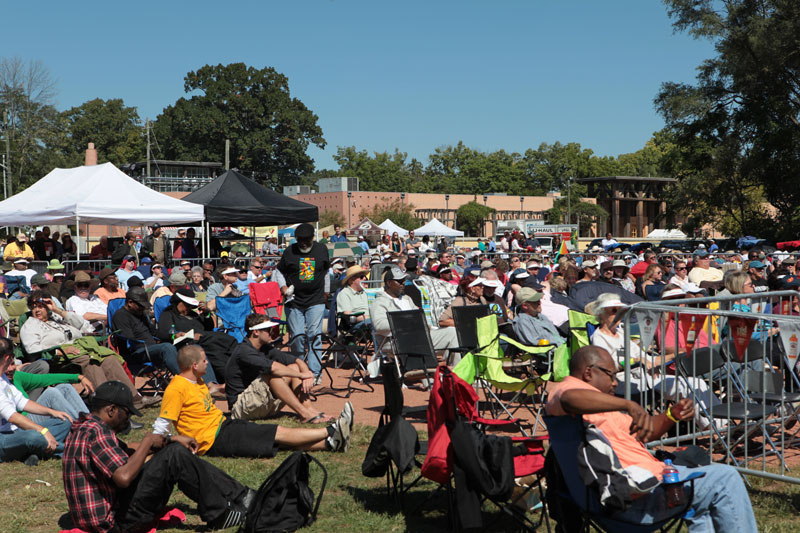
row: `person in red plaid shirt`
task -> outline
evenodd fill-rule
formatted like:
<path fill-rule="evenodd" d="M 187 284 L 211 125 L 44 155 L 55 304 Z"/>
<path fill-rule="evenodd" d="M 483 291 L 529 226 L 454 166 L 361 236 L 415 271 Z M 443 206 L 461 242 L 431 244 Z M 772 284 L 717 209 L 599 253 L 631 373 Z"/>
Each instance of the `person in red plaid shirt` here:
<path fill-rule="evenodd" d="M 63 482 L 74 526 L 88 532 L 109 532 L 147 530 L 162 514 L 175 484 L 179 485 L 184 494 L 197 503 L 200 516 L 213 529 L 230 527 L 242 523 L 247 508 L 255 493 L 219 469 L 195 456 L 198 444 L 193 438 L 182 436 L 163 436 L 150 433 L 139 443 L 132 443 L 130 447 L 118 440 L 116 433 L 128 428 L 131 414 L 142 416 L 133 405 L 133 399 L 128 387 L 117 381 L 110 381 L 98 386 L 91 404 L 91 412 L 74 422 L 63 455 Z"/>

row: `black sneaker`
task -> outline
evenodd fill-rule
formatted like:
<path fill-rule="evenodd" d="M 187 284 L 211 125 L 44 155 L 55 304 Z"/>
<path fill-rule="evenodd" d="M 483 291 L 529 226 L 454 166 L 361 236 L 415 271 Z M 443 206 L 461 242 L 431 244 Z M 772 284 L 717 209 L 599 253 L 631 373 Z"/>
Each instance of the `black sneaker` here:
<path fill-rule="evenodd" d="M 39 462 L 39 457 L 35 454 L 31 455 L 25 459 L 24 464 L 27 466 L 37 466 Z"/>
<path fill-rule="evenodd" d="M 208 523 L 208 527 L 213 530 L 225 529 L 239 525 L 243 523 L 245 519 L 245 512 L 239 509 L 230 509 L 217 518 Z"/>

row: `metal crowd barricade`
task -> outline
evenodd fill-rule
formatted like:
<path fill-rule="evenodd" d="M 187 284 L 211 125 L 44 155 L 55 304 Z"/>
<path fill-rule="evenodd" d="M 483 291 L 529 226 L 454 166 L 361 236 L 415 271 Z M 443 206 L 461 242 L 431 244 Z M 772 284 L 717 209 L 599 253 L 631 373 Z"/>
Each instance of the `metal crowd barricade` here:
<path fill-rule="evenodd" d="M 626 364 L 620 386 L 626 399 L 635 401 L 653 413 L 661 413 L 674 402 L 685 397 L 693 398 L 696 415 L 691 421 L 676 425 L 673 433 L 649 444 L 655 448 L 692 444 L 706 447 L 711 461 L 730 464 L 743 474 L 800 484 L 800 477 L 792 474 L 786 464 L 786 453 L 800 454 L 800 383 L 795 368 L 800 340 L 800 293 L 792 290 L 762 293 L 638 303 L 620 312 L 618 317 L 624 324 L 624 351 L 618 356 L 630 364 L 632 351 L 631 325 L 636 320 L 641 344 L 650 367 Z"/>
<path fill-rule="evenodd" d="M 87 270 L 93 272 L 98 272 L 104 268 L 112 265 L 112 261 L 109 259 L 104 259 L 100 260 L 65 260 L 61 262 L 65 267 L 64 273 L 67 275 L 74 270 Z"/>

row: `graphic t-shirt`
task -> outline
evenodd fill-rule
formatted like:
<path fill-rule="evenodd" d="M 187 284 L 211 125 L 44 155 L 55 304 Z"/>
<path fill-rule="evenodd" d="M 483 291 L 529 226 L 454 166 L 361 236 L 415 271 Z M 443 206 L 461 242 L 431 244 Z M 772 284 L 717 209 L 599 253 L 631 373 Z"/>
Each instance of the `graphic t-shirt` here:
<path fill-rule="evenodd" d="M 304 308 L 324 303 L 324 284 L 326 275 L 331 266 L 327 247 L 319 243 L 314 243 L 311 250 L 307 253 L 301 253 L 296 243 L 286 249 L 277 267 L 286 280 L 287 285 L 293 285 L 295 289 L 293 301 L 289 304 Z"/>
<path fill-rule="evenodd" d="M 216 407 L 207 386 L 199 377 L 195 384 L 182 376 L 175 376 L 165 390 L 161 406 L 160 417 L 169 420 L 173 421 L 178 433 L 195 438 L 199 445 L 198 452 L 201 456 L 212 446 L 224 418 L 222 411 Z"/>

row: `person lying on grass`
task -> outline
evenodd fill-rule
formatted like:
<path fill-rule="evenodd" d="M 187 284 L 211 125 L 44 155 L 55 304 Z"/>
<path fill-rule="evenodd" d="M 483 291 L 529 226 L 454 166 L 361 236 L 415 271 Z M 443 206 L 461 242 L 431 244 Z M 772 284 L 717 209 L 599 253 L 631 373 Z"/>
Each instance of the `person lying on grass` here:
<path fill-rule="evenodd" d="M 267 316 L 253 313 L 245 319 L 246 339 L 235 347 L 227 361 L 225 369 L 226 383 L 226 394 L 232 419 L 252 420 L 267 418 L 275 415 L 284 404 L 294 411 L 304 423 L 327 423 L 333 421 L 313 408 L 310 395 L 314 380 L 314 376 L 305 362 L 301 358 L 274 348 L 272 343 L 280 337 L 279 324 L 270 321 Z"/>
<path fill-rule="evenodd" d="M 216 407 L 207 387 L 202 379 L 208 363 L 204 350 L 198 345 L 187 345 L 178 352 L 178 364 L 181 372 L 173 378 L 164 393 L 160 414 L 154 424 L 154 434 L 169 435 L 170 425 L 174 425 L 178 433 L 196 439 L 199 454 L 228 457 L 273 457 L 278 449 L 301 450 L 322 450 L 344 452 L 348 450 L 354 415 L 352 404 L 348 401 L 336 421 L 323 428 L 289 428 L 272 424 L 258 424 L 243 420 L 236 420 L 228 417 Z"/>

